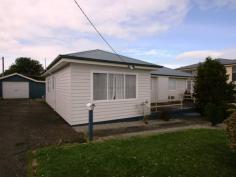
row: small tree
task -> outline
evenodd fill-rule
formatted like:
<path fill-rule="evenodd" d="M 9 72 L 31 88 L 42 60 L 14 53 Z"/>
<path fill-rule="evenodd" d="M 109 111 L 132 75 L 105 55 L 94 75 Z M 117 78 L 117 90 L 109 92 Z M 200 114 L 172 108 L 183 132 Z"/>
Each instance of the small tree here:
<path fill-rule="evenodd" d="M 13 73 L 18 73 L 34 78 L 38 79 L 41 78 L 41 74 L 42 74 L 44 70 L 42 65 L 36 60 L 30 58 L 20 57 L 15 60 L 15 63 L 10 66 L 9 69 L 4 72 L 4 75 L 12 74 Z"/>
<path fill-rule="evenodd" d="M 196 99 L 196 106 L 200 113 L 208 118 L 212 123 L 214 125 L 218 123 L 223 121 L 227 116 L 227 103 L 231 102 L 234 98 L 234 85 L 231 83 L 227 82 L 228 78 L 225 67 L 222 64 L 215 60 L 212 60 L 209 56 L 204 63 L 200 64 L 197 70 L 197 75 L 196 77 L 194 90 Z"/>

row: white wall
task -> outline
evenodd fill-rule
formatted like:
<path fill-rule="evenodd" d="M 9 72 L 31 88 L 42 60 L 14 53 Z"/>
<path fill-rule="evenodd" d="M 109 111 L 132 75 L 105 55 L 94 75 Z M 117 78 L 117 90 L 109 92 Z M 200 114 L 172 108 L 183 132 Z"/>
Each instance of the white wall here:
<path fill-rule="evenodd" d="M 46 78 L 46 102 L 62 117 L 70 124 L 71 124 L 71 68 L 69 64 L 68 66 L 67 66 L 55 73 L 51 75 Z M 54 78 L 54 90 L 53 87 L 53 76 Z M 50 78 L 50 83 L 47 82 Z M 48 90 L 48 84 L 49 84 L 49 91 Z"/>
<path fill-rule="evenodd" d="M 92 72 L 99 72 L 103 71 L 108 72 L 133 73 L 137 73 L 137 82 L 138 86 L 137 91 L 137 99 L 123 100 L 101 101 L 93 101 L 96 105 L 94 112 L 94 120 L 95 122 L 111 120 L 133 117 L 139 116 L 143 116 L 143 110 L 141 104 L 146 100 L 150 102 L 150 71 L 144 70 L 131 70 L 127 68 L 114 67 L 108 66 L 101 66 L 81 64 L 72 64 L 71 67 L 72 72 L 71 91 L 71 124 L 73 125 L 87 123 L 88 121 L 88 111 L 86 107 L 86 104 L 92 101 Z"/>
<path fill-rule="evenodd" d="M 169 101 L 168 96 L 173 96 L 176 98 L 173 100 L 181 100 L 181 95 L 183 95 L 186 89 L 186 83 L 187 79 L 185 78 L 171 78 L 176 80 L 176 89 L 174 90 L 169 90 L 169 79 L 172 77 L 164 76 L 158 76 L 156 77 L 152 77 L 152 79 L 156 79 L 157 77 L 157 87 L 158 89 L 156 90 L 157 98 L 157 102 L 165 102 Z M 155 97 L 153 91 L 151 97 Z"/>
<path fill-rule="evenodd" d="M 160 77 L 158 77 L 158 88 L 157 93 L 158 97 L 157 95 L 158 100 L 156 101 L 161 102 L 169 101 L 168 100 L 168 77 L 164 76 Z"/>
<path fill-rule="evenodd" d="M 187 79 L 179 78 L 174 78 L 176 81 L 176 90 L 168 90 L 168 94 L 169 96 L 173 96 L 176 98 L 173 100 L 181 100 L 186 89 L 186 83 Z"/>
<path fill-rule="evenodd" d="M 228 83 L 232 81 L 232 66 L 227 66 L 225 67 L 226 69 L 226 74 L 227 74 L 229 78 L 228 79 Z"/>

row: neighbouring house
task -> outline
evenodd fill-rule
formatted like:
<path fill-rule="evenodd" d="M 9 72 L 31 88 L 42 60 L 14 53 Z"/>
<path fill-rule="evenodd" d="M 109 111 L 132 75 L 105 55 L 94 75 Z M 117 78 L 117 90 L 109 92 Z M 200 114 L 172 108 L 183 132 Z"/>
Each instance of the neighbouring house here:
<path fill-rule="evenodd" d="M 46 102 L 67 122 L 71 125 L 79 125 L 88 123 L 88 110 L 86 106 L 89 103 L 95 103 L 94 116 L 94 122 L 102 122 L 111 121 L 129 118 L 137 118 L 143 116 L 143 106 L 145 102 L 150 104 L 151 90 L 151 71 L 156 70 L 161 67 L 157 65 L 140 60 L 135 59 L 100 50 L 93 50 L 83 52 L 73 53 L 65 55 L 59 55 L 48 67 L 44 75 L 46 78 Z"/>
<path fill-rule="evenodd" d="M 41 98 L 45 96 L 45 83 L 46 82 L 33 79 L 18 73 L 14 73 L 14 74 L 7 75 L 2 77 L 0 77 L 0 98 L 7 99 L 17 99 L 28 98 L 32 99 Z"/>
<path fill-rule="evenodd" d="M 156 103 L 174 101 L 181 101 L 186 90 L 189 94 L 193 92 L 193 76 L 192 74 L 164 67 L 163 67 L 151 72 L 151 103 Z"/>
<path fill-rule="evenodd" d="M 236 80 L 236 59 L 223 59 L 219 58 L 221 59 L 214 59 L 218 61 L 225 66 L 227 74 L 229 77 L 228 82 L 232 82 L 231 81 L 235 82 Z M 186 66 L 184 66 L 176 69 L 178 70 L 190 73 L 196 76 L 197 74 L 197 69 L 200 63 L 196 63 L 198 64 L 194 64 Z"/>

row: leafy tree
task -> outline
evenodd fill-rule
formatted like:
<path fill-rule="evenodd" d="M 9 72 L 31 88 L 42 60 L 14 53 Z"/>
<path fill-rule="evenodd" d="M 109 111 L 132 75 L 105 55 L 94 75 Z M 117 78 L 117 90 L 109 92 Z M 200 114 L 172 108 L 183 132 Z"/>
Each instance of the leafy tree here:
<path fill-rule="evenodd" d="M 37 79 L 42 79 L 41 76 L 44 70 L 42 65 L 36 60 L 30 58 L 20 57 L 15 60 L 15 63 L 10 66 L 9 69 L 4 72 L 4 75 L 13 74 L 11 73 L 16 73 L 16 72 L 27 76 L 30 77 Z"/>
<path fill-rule="evenodd" d="M 201 114 L 207 117 L 212 123 L 214 125 L 218 123 L 223 121 L 227 116 L 227 105 L 228 103 L 233 101 L 234 99 L 234 85 L 231 83 L 227 82 L 228 78 L 225 67 L 222 64 L 215 60 L 212 60 L 212 58 L 208 57 L 204 63 L 200 64 L 197 70 L 197 74 L 195 84 L 194 90 L 196 99 L 196 105 Z"/>

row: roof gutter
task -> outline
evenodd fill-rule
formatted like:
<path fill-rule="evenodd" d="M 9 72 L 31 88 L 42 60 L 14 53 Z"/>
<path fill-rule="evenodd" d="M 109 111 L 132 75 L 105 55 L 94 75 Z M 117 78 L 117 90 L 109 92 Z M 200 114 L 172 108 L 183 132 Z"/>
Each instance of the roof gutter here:
<path fill-rule="evenodd" d="M 188 78 L 194 78 L 194 76 L 183 76 L 171 75 L 157 74 L 151 74 L 151 76 L 162 76 L 175 77 Z"/>

